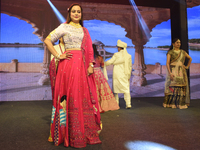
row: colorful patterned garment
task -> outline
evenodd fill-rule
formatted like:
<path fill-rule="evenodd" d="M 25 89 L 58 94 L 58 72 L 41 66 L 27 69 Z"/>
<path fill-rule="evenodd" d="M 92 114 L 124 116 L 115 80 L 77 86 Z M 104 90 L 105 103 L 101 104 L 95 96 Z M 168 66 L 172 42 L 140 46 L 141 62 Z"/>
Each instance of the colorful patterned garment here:
<path fill-rule="evenodd" d="M 60 60 L 58 65 L 57 74 L 56 69 L 54 62 L 50 64 L 50 74 L 52 82 L 52 89 L 54 90 L 53 99 L 53 103 L 50 134 L 48 141 L 53 142 L 57 146 L 62 143 L 67 147 L 69 146 L 73 147 L 78 148 L 86 147 L 87 144 L 96 144 L 101 143 L 98 132 L 100 130 L 100 116 L 96 90 L 94 78 L 94 74 L 87 76 L 87 69 L 90 62 L 94 62 L 93 56 L 92 43 L 91 39 L 88 32 L 86 28 L 82 28 L 84 33 L 81 46 L 81 50 L 70 50 L 73 55 L 70 60 L 66 59 Z M 48 38 L 52 37 L 58 39 L 62 36 L 62 31 L 58 30 L 59 26 L 57 29 L 52 32 Z"/>
<path fill-rule="evenodd" d="M 57 59 L 51 54 L 51 60 L 49 68 L 49 72 L 51 83 L 52 99 L 53 101 L 54 97 L 55 83 L 57 69 L 59 60 Z M 54 46 L 55 50 L 60 54 L 64 54 L 63 53 L 65 50 L 64 45 L 63 43 L 59 43 L 59 44 Z"/>
<path fill-rule="evenodd" d="M 167 53 L 171 55 L 170 60 L 170 67 L 171 71 L 174 76 L 174 81 L 170 80 L 170 75 L 167 70 L 167 72 L 165 86 L 165 96 L 163 104 L 164 107 L 178 108 L 183 109 L 188 108 L 187 105 L 189 105 L 190 101 L 189 95 L 188 80 L 186 71 L 184 67 L 183 67 L 185 60 L 185 53 L 187 53 L 183 50 L 175 51 L 176 50 L 171 50 Z"/>
<path fill-rule="evenodd" d="M 104 62 L 102 57 L 100 56 L 99 56 L 95 58 L 94 73 L 96 86 L 98 99 L 99 104 L 99 108 L 100 112 L 102 112 L 112 110 L 117 110 L 119 109 L 119 105 L 117 103 L 109 85 L 101 70 L 101 67 L 104 67 Z"/>

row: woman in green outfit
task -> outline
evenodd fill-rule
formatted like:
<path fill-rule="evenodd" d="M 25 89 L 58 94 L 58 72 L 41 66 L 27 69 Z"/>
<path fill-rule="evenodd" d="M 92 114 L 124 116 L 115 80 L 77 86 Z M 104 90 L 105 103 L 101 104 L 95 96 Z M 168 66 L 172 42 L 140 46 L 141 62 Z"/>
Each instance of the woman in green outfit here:
<path fill-rule="evenodd" d="M 190 101 L 188 84 L 188 80 L 186 71 L 189 67 L 191 63 L 192 59 L 184 50 L 180 49 L 181 43 L 181 41 L 177 38 L 172 41 L 172 44 L 167 54 L 167 60 L 166 65 L 167 69 L 165 85 L 165 96 L 163 104 L 163 107 L 168 107 L 175 108 L 184 109 L 188 108 Z M 189 60 L 187 66 L 184 65 L 185 59 L 186 58 L 190 59 Z"/>

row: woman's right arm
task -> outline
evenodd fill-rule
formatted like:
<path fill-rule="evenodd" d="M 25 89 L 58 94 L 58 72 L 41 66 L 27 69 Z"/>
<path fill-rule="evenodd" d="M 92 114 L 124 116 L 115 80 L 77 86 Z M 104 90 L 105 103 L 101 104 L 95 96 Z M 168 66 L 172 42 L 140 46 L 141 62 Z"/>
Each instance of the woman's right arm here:
<path fill-rule="evenodd" d="M 166 64 L 168 72 L 170 76 L 170 79 L 173 80 L 174 75 L 172 73 L 170 69 L 170 61 L 171 55 L 169 54 L 167 54 L 167 60 Z"/>
<path fill-rule="evenodd" d="M 169 74 L 171 74 L 170 67 L 170 58 L 171 58 L 170 54 L 167 54 L 167 60 L 166 64 L 167 68 Z"/>
<path fill-rule="evenodd" d="M 48 38 L 47 37 L 44 41 L 44 42 L 46 45 L 48 49 L 51 53 L 52 54 L 53 54 L 55 58 L 60 59 L 69 59 L 73 56 L 72 55 L 70 52 L 72 51 L 66 51 L 68 52 L 61 54 L 59 57 L 59 54 L 55 49 L 50 39 Z"/>
<path fill-rule="evenodd" d="M 63 24 L 61 24 L 49 34 L 44 41 L 44 42 L 48 49 L 51 53 L 51 54 L 55 56 L 55 58 L 58 58 L 59 56 L 59 54 L 55 49 L 53 45 L 54 42 L 58 41 L 58 39 L 60 39 L 63 35 Z"/>
<path fill-rule="evenodd" d="M 99 56 L 100 61 L 100 65 L 103 69 L 104 65 L 104 61 L 102 56 Z"/>
<path fill-rule="evenodd" d="M 50 39 L 46 38 L 44 41 L 44 42 L 46 45 L 48 49 L 51 53 L 52 54 L 56 57 L 58 56 L 58 54 L 53 45 Z"/>
<path fill-rule="evenodd" d="M 65 33 L 63 31 L 64 29 L 63 28 L 64 24 L 62 24 L 59 26 L 54 30 L 50 33 L 44 41 L 44 42 L 46 45 L 48 49 L 51 53 L 51 54 L 55 56 L 55 58 L 60 59 L 70 59 L 72 56 L 73 55 L 69 52 L 71 51 L 66 51 L 68 52 L 61 54 L 63 55 L 59 55 L 59 54 L 55 49 L 53 45 L 54 41 L 55 42 L 62 37 Z"/>

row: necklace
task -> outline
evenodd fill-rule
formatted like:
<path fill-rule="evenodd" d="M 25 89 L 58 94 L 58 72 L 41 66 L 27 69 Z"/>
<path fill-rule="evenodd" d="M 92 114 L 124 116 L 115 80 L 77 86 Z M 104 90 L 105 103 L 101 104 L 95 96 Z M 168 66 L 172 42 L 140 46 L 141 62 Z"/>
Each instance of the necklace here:
<path fill-rule="evenodd" d="M 82 27 L 79 23 L 75 23 L 71 21 L 69 24 L 77 28 L 81 28 Z"/>
<path fill-rule="evenodd" d="M 177 53 L 180 52 L 180 49 L 179 50 L 175 50 L 173 51 Z"/>

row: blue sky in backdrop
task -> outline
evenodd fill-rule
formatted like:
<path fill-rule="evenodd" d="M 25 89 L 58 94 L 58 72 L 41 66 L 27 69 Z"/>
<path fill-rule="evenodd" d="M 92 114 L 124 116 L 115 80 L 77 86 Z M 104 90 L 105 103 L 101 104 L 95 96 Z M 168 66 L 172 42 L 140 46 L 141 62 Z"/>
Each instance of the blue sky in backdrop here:
<path fill-rule="evenodd" d="M 17 19 L 19 18 L 14 17 L 1 13 L 1 32 L 0 43 L 17 43 L 15 42 L 24 43 L 36 44 L 41 43 L 41 40 L 35 35 L 33 33 L 35 29 L 32 28 L 32 25 L 29 24 L 25 21 Z M 128 46 L 134 46 L 129 38 L 125 37 L 126 33 L 125 29 L 118 25 L 113 24 L 115 23 L 110 23 L 106 21 L 94 20 L 90 20 L 88 21 L 84 21 L 84 26 L 89 30 L 92 40 L 96 39 L 102 42 L 106 45 L 110 45 L 112 46 L 116 45 L 117 40 L 120 39 L 128 44 Z M 170 20 L 160 23 L 154 28 L 152 30 L 151 34 L 152 36 L 146 46 L 153 47 L 161 46 L 166 45 L 170 45 L 171 41 L 171 33 Z M 188 33 L 189 39 L 196 38 L 200 38 L 200 6 L 195 6 L 197 7 L 189 8 L 187 9 L 188 17 Z"/>

